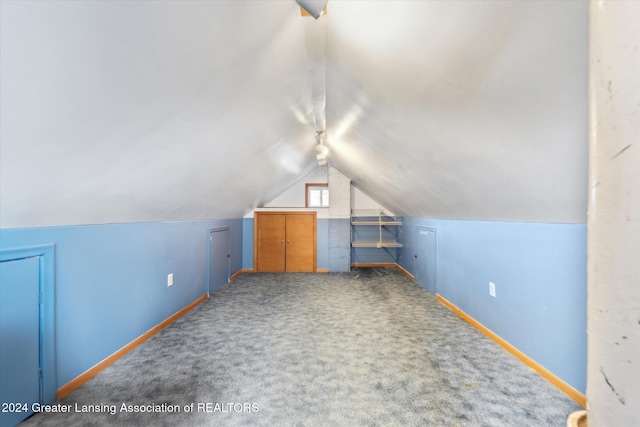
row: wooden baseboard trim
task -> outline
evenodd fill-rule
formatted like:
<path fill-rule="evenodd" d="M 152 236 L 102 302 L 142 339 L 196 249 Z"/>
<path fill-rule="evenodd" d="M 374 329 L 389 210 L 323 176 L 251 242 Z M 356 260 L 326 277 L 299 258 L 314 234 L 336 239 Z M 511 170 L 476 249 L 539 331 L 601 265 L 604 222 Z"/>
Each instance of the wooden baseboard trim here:
<path fill-rule="evenodd" d="M 327 268 L 317 268 L 316 271 L 318 273 L 329 273 L 329 269 Z"/>
<path fill-rule="evenodd" d="M 353 263 L 352 262 L 351 267 L 390 267 L 394 268 L 398 265 L 395 263 Z"/>
<path fill-rule="evenodd" d="M 441 303 L 495 342 L 545 379 L 579 404 L 586 408 L 586 396 L 568 384 L 551 372 L 499 336 L 437 293 L 436 297 Z"/>
<path fill-rule="evenodd" d="M 253 269 L 248 269 L 242 269 L 233 274 L 230 278 L 230 282 L 234 280 L 242 274 L 246 273 L 253 272 Z"/>
<path fill-rule="evenodd" d="M 208 294 L 205 294 L 152 328 L 106 358 L 58 389 L 56 395 L 58 400 L 62 399 L 94 377 L 100 372 L 110 366 L 126 354 L 172 323 L 199 304 L 208 298 Z"/>
<path fill-rule="evenodd" d="M 352 262 L 351 267 L 389 267 L 398 269 L 400 271 L 412 280 L 415 280 L 414 276 L 401 266 L 399 264 L 395 263 L 353 263 Z"/>
<path fill-rule="evenodd" d="M 409 278 L 413 281 L 415 281 L 415 279 L 414 275 L 413 275 L 401 266 L 398 264 L 396 264 L 396 268 L 406 275 Z"/>

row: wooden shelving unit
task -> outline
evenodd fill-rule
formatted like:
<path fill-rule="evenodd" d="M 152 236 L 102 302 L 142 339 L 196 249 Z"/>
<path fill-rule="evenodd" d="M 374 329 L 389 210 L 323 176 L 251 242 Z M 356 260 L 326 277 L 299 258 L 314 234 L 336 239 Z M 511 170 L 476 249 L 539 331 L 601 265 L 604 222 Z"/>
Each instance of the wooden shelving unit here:
<path fill-rule="evenodd" d="M 382 209 L 360 209 L 351 211 L 351 246 L 357 248 L 401 248 L 403 245 L 395 240 L 385 240 L 383 234 L 389 235 L 389 233 L 383 233 L 384 230 L 393 227 L 398 227 L 403 224 L 396 216 L 386 212 Z M 354 240 L 355 234 L 353 229 L 357 226 L 369 226 L 378 228 L 378 240 Z M 397 232 L 391 233 L 395 236 Z"/>

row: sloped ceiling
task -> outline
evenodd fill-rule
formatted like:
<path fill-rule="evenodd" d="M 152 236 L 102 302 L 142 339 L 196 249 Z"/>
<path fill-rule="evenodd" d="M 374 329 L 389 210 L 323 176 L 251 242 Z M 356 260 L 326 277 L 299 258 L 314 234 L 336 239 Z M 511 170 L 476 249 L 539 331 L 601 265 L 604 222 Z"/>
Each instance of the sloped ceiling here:
<path fill-rule="evenodd" d="M 331 2 L 327 23 L 327 135 L 333 165 L 354 180 L 354 184 L 392 210 L 404 215 L 423 217 L 581 223 L 586 221 L 587 192 L 588 2 L 484 1 L 337 2 Z"/>
<path fill-rule="evenodd" d="M 3 227 L 240 217 L 256 205 L 276 196 L 294 181 L 316 167 L 313 119 L 303 27 L 298 6 L 291 2 L 241 1 L 184 2 L 136 1 L 2 2 L 2 85 L 1 218 Z"/>
<path fill-rule="evenodd" d="M 314 81 L 317 53 L 310 52 L 308 23 L 293 0 L 259 1 L 165 2 L 132 1 L 0 2 L 0 224 L 3 228 L 77 224 L 239 217 L 273 198 L 315 168 L 315 140 Z M 348 176 L 362 190 L 399 214 L 430 217 L 553 222 L 584 222 L 586 213 L 588 5 L 584 2 L 552 2 L 336 1 L 330 1 L 325 22 L 326 129 L 330 163 Z"/>

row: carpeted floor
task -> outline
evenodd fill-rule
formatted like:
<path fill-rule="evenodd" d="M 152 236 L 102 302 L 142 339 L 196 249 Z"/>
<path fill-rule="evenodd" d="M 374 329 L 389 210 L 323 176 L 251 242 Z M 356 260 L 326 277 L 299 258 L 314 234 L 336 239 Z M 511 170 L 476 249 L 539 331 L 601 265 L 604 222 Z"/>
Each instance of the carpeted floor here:
<path fill-rule="evenodd" d="M 258 273 L 242 275 L 163 331 L 127 355 L 59 403 L 70 406 L 70 414 L 36 414 L 21 426 L 101 426 L 105 425 L 196 426 L 200 425 L 245 426 L 565 426 L 567 415 L 581 407 L 439 303 L 435 297 L 394 269 L 360 269 L 347 273 L 314 274 L 296 273 L 280 274 Z M 161 412 L 127 412 L 123 406 L 137 405 Z M 178 413 L 167 413 L 167 405 L 177 405 Z M 83 408 L 100 412 L 80 413 Z"/>

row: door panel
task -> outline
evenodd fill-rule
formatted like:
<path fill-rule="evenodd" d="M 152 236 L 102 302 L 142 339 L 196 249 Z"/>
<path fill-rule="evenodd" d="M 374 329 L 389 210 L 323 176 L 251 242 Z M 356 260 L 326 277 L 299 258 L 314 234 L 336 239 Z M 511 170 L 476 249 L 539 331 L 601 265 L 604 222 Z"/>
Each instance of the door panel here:
<path fill-rule="evenodd" d="M 230 229 L 224 229 L 222 230 L 215 230 L 210 232 L 210 236 L 209 285 L 209 293 L 211 294 L 225 284 L 229 282 L 230 274 Z"/>
<path fill-rule="evenodd" d="M 0 426 L 14 426 L 31 414 L 31 405 L 36 402 L 40 402 L 40 324 L 39 301 L 40 286 L 39 277 L 39 257 L 0 262 L 0 402 L 13 403 L 28 403 L 28 412 L 0 412 Z"/>
<path fill-rule="evenodd" d="M 284 214 L 263 214 L 261 215 L 256 215 L 256 230 L 257 261 L 256 270 L 262 272 L 285 272 L 285 229 L 286 223 Z"/>
<path fill-rule="evenodd" d="M 315 216 L 307 214 L 288 214 L 286 217 L 286 272 L 315 272 L 315 249 L 316 245 L 315 238 Z"/>
<path fill-rule="evenodd" d="M 434 228 L 416 227 L 415 232 L 416 251 L 415 256 L 415 271 L 416 273 L 415 280 L 428 291 L 434 294 L 437 292 L 436 279 L 436 232 Z"/>

